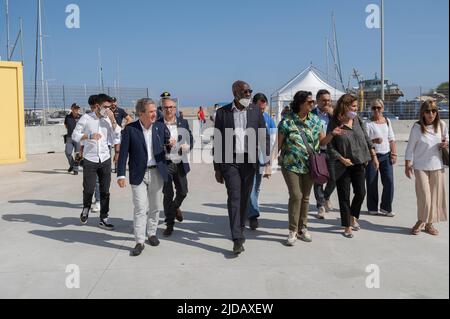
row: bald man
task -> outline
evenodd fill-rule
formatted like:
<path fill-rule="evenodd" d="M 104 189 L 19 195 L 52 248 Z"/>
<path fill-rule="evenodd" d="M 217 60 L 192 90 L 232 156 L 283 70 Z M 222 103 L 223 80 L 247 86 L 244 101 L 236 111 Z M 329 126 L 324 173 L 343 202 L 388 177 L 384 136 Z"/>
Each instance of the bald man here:
<path fill-rule="evenodd" d="M 259 166 L 259 150 L 266 155 L 266 168 L 264 177 L 269 178 L 271 174 L 271 168 L 269 160 L 270 150 L 270 134 L 268 134 L 264 118 L 258 107 L 252 104 L 251 100 L 253 91 L 248 83 L 241 81 L 237 81 L 232 86 L 234 101 L 230 104 L 225 106 L 217 111 L 215 123 L 214 146 L 214 161 L 215 177 L 217 182 L 226 186 L 228 195 L 228 211 L 233 242 L 234 242 L 233 253 L 237 256 L 244 252 L 245 235 L 244 237 L 245 223 L 248 218 L 248 209 L 256 171 Z"/>

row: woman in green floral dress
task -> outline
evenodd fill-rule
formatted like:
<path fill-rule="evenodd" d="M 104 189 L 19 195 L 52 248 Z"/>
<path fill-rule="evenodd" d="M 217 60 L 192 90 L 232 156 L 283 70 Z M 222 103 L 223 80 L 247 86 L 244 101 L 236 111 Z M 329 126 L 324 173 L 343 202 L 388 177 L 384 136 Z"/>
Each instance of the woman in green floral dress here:
<path fill-rule="evenodd" d="M 311 92 L 300 91 L 295 95 L 294 100 L 291 104 L 292 112 L 285 117 L 278 126 L 278 152 L 282 151 L 279 161 L 282 168 L 283 175 L 289 190 L 289 237 L 287 243 L 288 246 L 292 246 L 296 243 L 297 239 L 307 242 L 311 242 L 312 238 L 307 228 L 307 222 L 309 210 L 310 195 L 314 182 L 310 174 L 308 150 L 301 132 L 303 132 L 310 147 L 320 153 L 320 146 L 326 145 L 330 143 L 334 136 L 342 134 L 341 128 L 335 128 L 328 136 L 323 133 L 322 123 L 319 117 L 310 112 L 314 104 L 313 96 Z"/>

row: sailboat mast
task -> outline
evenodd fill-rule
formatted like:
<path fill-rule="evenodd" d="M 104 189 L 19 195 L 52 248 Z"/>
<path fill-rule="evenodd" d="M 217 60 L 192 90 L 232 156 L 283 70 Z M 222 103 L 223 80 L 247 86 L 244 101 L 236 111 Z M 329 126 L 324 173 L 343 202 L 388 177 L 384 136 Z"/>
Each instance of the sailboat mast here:
<path fill-rule="evenodd" d="M 6 19 L 6 34 L 7 40 L 6 38 L 7 56 L 7 61 L 10 61 L 10 35 L 9 16 L 9 0 L 5 0 Z"/>
<path fill-rule="evenodd" d="M 44 110 L 46 109 L 45 100 L 45 86 L 44 67 L 43 48 L 43 44 L 42 23 L 42 5 L 41 0 L 38 0 L 38 9 L 39 33 L 39 37 L 40 57 L 41 84 L 42 96 L 42 105 Z M 45 115 L 44 118 L 44 122 L 46 125 L 45 120 Z"/>

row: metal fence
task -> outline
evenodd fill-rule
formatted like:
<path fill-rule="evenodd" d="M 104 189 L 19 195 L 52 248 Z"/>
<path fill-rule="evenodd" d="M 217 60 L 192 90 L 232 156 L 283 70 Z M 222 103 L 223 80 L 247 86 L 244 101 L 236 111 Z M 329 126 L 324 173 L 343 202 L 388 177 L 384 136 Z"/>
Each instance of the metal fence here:
<path fill-rule="evenodd" d="M 390 118 L 395 120 L 415 120 L 419 118 L 420 109 L 423 102 L 429 99 L 435 100 L 439 108 L 441 119 L 449 119 L 449 89 L 436 91 L 432 89 L 424 89 L 419 86 L 415 87 L 408 87 L 404 88 L 404 96 L 395 101 L 385 101 L 385 115 Z M 365 118 L 370 117 L 372 112 L 371 107 L 373 100 L 368 99 L 360 100 L 360 115 Z M 272 114 L 277 115 L 279 105 L 272 105 L 271 110 Z M 281 108 L 288 107 L 292 101 L 282 101 Z M 333 101 L 334 105 L 337 101 Z"/>
<path fill-rule="evenodd" d="M 120 107 L 131 110 L 130 114 L 138 99 L 151 96 L 148 88 L 129 88 L 107 87 L 103 88 L 96 86 L 78 85 L 55 85 L 46 83 L 43 90 L 41 85 L 28 84 L 24 84 L 25 113 L 25 122 L 27 126 L 32 126 L 62 124 L 65 116 L 70 111 L 70 107 L 74 102 L 81 106 L 83 112 L 90 109 L 88 102 L 89 96 L 101 93 L 104 93 L 117 98 Z"/>

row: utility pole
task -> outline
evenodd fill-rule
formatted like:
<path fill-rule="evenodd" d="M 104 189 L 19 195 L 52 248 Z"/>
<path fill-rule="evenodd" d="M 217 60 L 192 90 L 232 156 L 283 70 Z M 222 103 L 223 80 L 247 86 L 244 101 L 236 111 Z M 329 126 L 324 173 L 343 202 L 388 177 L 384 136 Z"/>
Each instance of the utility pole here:
<path fill-rule="evenodd" d="M 381 0 L 381 100 L 385 101 L 385 60 L 384 51 L 385 51 L 384 47 L 385 43 L 384 36 L 384 0 Z"/>

